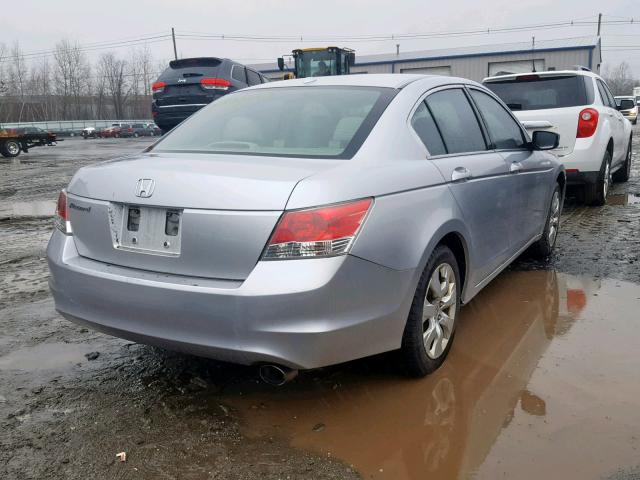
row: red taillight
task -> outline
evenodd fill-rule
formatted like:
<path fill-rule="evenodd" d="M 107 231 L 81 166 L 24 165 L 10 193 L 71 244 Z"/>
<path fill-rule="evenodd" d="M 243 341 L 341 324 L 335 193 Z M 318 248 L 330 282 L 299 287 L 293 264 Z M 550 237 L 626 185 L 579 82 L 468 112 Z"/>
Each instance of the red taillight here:
<path fill-rule="evenodd" d="M 296 211 L 286 212 L 281 218 L 269 242 L 264 255 L 264 259 L 279 259 L 309 257 L 333 256 L 347 253 L 355 238 L 374 200 L 370 198 L 336 205 Z"/>
<path fill-rule="evenodd" d="M 231 85 L 230 81 L 225 79 L 217 78 L 204 78 L 200 80 L 201 86 L 206 89 L 216 89 L 227 90 Z"/>
<path fill-rule="evenodd" d="M 68 209 L 68 205 L 67 198 L 65 190 L 62 190 L 59 195 L 57 202 L 55 219 L 54 222 L 56 227 L 61 231 L 66 234 L 71 234 L 71 229 Z"/>
<path fill-rule="evenodd" d="M 597 128 L 599 117 L 598 111 L 592 108 L 587 108 L 582 110 L 579 114 L 578 124 L 576 138 L 584 138 L 591 137 L 595 132 Z"/>
<path fill-rule="evenodd" d="M 166 83 L 164 82 L 160 82 L 160 81 L 152 84 L 152 89 L 153 93 L 159 93 L 163 91 L 166 86 Z"/>

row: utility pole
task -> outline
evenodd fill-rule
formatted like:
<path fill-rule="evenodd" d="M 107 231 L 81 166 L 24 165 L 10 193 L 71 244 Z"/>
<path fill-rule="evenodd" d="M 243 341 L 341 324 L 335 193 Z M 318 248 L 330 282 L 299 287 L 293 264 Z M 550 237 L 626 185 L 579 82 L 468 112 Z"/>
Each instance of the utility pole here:
<path fill-rule="evenodd" d="M 173 27 L 171 29 L 173 45 L 175 61 L 176 60 L 178 59 L 177 52 L 175 35 L 175 31 Z"/>
<path fill-rule="evenodd" d="M 598 17 L 597 30 L 597 35 L 600 36 L 601 31 L 601 27 L 602 13 L 599 13 Z"/>
<path fill-rule="evenodd" d="M 535 36 L 532 36 L 532 72 L 536 72 L 535 61 Z"/>

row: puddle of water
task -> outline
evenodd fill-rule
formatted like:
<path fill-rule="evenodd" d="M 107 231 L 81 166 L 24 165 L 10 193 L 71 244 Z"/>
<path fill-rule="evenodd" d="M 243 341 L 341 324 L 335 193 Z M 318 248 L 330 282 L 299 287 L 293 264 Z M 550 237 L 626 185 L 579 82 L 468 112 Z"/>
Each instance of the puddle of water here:
<path fill-rule="evenodd" d="M 56 201 L 46 200 L 44 201 L 22 202 L 9 202 L 1 207 L 0 208 L 0 218 L 38 217 L 50 217 L 54 215 L 56 210 Z"/>
<path fill-rule="evenodd" d="M 543 271 L 504 273 L 462 310 L 454 347 L 441 369 L 426 378 L 417 380 L 404 379 L 391 368 L 384 369 L 394 358 L 385 356 L 303 374 L 296 381 L 277 390 L 261 385 L 243 387 L 242 396 L 229 391 L 226 400 L 245 414 L 245 434 L 254 437 L 284 436 L 295 446 L 339 458 L 356 467 L 364 478 L 414 479 L 419 478 L 595 478 L 638 462 L 640 413 L 639 334 L 637 313 L 640 309 L 640 286 L 611 280 L 600 281 Z"/>
<path fill-rule="evenodd" d="M 83 345 L 63 343 L 42 343 L 31 347 L 26 347 L 15 350 L 4 356 L 0 357 L 0 370 L 20 370 L 24 371 L 45 370 L 59 370 L 71 367 L 86 360 L 83 354 L 87 353 L 87 346 Z"/>
<path fill-rule="evenodd" d="M 631 205 L 640 204 L 640 196 L 632 193 L 626 193 L 624 194 L 612 194 L 607 197 L 606 203 L 609 205 L 617 205 L 624 206 Z"/>

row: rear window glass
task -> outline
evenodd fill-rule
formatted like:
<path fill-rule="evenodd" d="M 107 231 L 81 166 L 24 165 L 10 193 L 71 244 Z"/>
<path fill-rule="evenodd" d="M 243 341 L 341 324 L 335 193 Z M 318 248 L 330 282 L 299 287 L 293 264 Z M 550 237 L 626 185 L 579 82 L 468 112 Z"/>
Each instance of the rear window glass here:
<path fill-rule="evenodd" d="M 217 77 L 219 72 L 222 61 L 214 58 L 195 58 L 193 59 L 185 59 L 170 61 L 168 69 L 167 67 L 157 80 L 171 84 L 175 84 L 180 79 L 186 79 L 187 83 L 198 83 L 201 77 Z"/>
<path fill-rule="evenodd" d="M 582 76 L 542 76 L 530 75 L 502 81 L 484 83 L 484 84 L 503 100 L 511 110 L 531 110 L 570 107 L 592 104 L 593 100 L 589 101 L 589 96 Z"/>
<path fill-rule="evenodd" d="M 310 86 L 270 88 L 236 92 L 225 96 L 206 107 L 178 127 L 157 144 L 155 150 L 162 151 L 241 154 L 250 155 L 289 156 L 319 158 L 351 158 L 363 142 L 396 92 L 391 88 Z"/>

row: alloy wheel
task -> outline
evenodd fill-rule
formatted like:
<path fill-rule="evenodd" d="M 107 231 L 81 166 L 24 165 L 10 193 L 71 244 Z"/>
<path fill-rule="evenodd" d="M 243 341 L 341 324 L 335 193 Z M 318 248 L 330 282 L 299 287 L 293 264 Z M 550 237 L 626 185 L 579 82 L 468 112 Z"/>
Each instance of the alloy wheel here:
<path fill-rule="evenodd" d="M 606 199 L 610 185 L 612 180 L 611 177 L 610 166 L 609 162 L 605 162 L 605 168 L 603 182 L 603 197 Z"/>
<path fill-rule="evenodd" d="M 457 303 L 457 288 L 454 270 L 448 263 L 442 263 L 435 269 L 430 278 L 427 287 L 423 307 L 423 340 L 425 349 L 429 358 L 436 359 L 440 357 L 446 349 L 453 333 Z"/>
<path fill-rule="evenodd" d="M 548 239 L 549 245 L 554 246 L 557 235 L 559 225 L 560 217 L 560 195 L 558 191 L 555 191 L 552 198 L 550 215 L 549 216 Z"/>
<path fill-rule="evenodd" d="M 6 143 L 6 148 L 8 152 L 11 156 L 15 156 L 19 153 L 20 149 L 19 144 L 16 142 L 11 141 Z"/>

